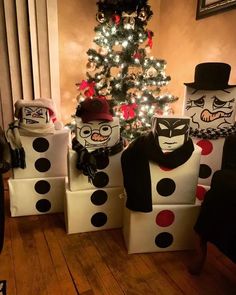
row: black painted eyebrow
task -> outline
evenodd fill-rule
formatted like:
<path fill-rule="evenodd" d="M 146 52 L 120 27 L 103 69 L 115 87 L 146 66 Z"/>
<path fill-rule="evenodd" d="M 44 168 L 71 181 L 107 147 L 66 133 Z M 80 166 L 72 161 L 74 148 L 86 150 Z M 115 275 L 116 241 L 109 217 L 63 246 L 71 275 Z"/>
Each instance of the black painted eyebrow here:
<path fill-rule="evenodd" d="M 167 120 L 164 119 L 158 122 L 162 124 L 164 123 L 168 126 L 170 126 L 170 122 Z"/>
<path fill-rule="evenodd" d="M 176 127 L 174 126 L 178 124 L 181 125 L 186 125 L 186 122 L 184 122 L 180 119 L 177 120 L 173 122 L 173 126 Z"/>
<path fill-rule="evenodd" d="M 26 106 L 25 108 L 26 110 L 30 110 L 33 111 L 32 107 Z"/>

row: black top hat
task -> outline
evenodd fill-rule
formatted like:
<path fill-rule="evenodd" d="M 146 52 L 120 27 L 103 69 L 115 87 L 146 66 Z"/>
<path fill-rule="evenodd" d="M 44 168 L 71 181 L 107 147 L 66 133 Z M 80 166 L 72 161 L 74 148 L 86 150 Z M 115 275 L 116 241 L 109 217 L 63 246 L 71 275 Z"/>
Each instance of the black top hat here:
<path fill-rule="evenodd" d="M 205 62 L 207 63 L 202 63 L 197 65 L 195 68 L 195 74 L 194 79 L 195 81 L 191 83 L 184 83 L 184 86 L 185 85 L 198 90 L 220 90 L 235 87 L 236 85 L 228 85 L 229 78 L 231 69 L 231 67 L 229 64 L 217 62 Z"/>

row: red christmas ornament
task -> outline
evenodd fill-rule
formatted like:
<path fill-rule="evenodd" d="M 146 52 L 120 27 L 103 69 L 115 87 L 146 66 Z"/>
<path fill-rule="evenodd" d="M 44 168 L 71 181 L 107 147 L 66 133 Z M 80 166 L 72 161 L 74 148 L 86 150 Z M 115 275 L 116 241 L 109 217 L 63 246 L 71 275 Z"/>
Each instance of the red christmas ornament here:
<path fill-rule="evenodd" d="M 132 104 L 122 105 L 120 108 L 122 112 L 123 116 L 125 120 L 132 119 L 135 117 L 135 112 L 134 110 L 139 106 L 135 103 Z"/>
<path fill-rule="evenodd" d="M 84 93 L 86 97 L 90 97 L 94 95 L 95 93 L 95 88 L 94 90 L 95 85 L 95 82 L 92 82 L 90 83 L 84 80 L 80 83 L 79 90 L 84 90 L 86 89 L 86 91 Z M 87 89 L 85 88 L 89 88 Z"/>
<path fill-rule="evenodd" d="M 149 30 L 147 31 L 148 37 L 148 45 L 152 50 L 153 42 L 152 38 L 153 36 L 153 32 Z"/>
<path fill-rule="evenodd" d="M 137 52 L 133 55 L 134 60 L 135 59 L 141 59 L 143 57 L 141 53 Z"/>
<path fill-rule="evenodd" d="M 112 18 L 113 21 L 117 26 L 120 22 L 121 17 L 118 15 L 113 15 Z"/>

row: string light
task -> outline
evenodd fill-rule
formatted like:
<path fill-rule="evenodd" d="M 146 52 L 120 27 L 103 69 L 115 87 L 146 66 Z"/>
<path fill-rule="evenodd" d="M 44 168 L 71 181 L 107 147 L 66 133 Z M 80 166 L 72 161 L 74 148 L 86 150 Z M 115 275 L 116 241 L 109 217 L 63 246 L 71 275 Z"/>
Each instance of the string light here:
<path fill-rule="evenodd" d="M 148 112 L 151 116 L 154 112 L 152 108 L 151 109 L 150 108 Z"/>
<path fill-rule="evenodd" d="M 116 32 L 117 31 L 115 26 L 114 25 L 111 29 L 112 34 L 115 34 Z"/>
<path fill-rule="evenodd" d="M 122 42 L 122 45 L 125 49 L 128 45 L 128 41 L 126 40 Z"/>
<path fill-rule="evenodd" d="M 97 52 L 93 49 L 89 50 L 88 56 L 90 63 L 94 63 L 96 71 L 94 77 L 88 70 L 88 83 L 95 82 L 94 90 L 96 95 L 105 95 L 108 99 L 112 98 L 117 103 L 114 109 L 115 115 L 120 118 L 120 123 L 123 130 L 125 130 L 125 137 L 131 140 L 140 134 L 146 132 L 151 126 L 150 119 L 156 111 L 157 107 L 161 108 L 164 112 L 169 113 L 170 107 L 164 105 L 174 98 L 170 95 L 163 95 L 159 96 L 161 86 L 166 85 L 170 79 L 165 73 L 166 62 L 161 59 L 159 60 L 149 56 L 146 48 L 150 49 L 151 44 L 145 45 L 145 47 L 136 48 L 145 41 L 152 41 L 150 35 L 146 29 L 146 21 L 143 22 L 139 17 L 133 19 L 133 24 L 128 22 L 132 20 L 128 17 L 106 15 L 105 21 L 100 22 L 96 29 L 95 43 L 106 50 Z M 124 105 L 137 104 L 137 109 L 135 109 L 135 116 L 131 118 L 133 122 L 128 124 L 123 112 L 119 109 L 119 105 Z M 131 66 L 138 70 L 134 73 L 130 74 Z"/>
<path fill-rule="evenodd" d="M 119 62 L 120 60 L 120 59 L 119 55 L 116 55 L 114 60 L 116 61 L 114 62 Z"/>
<path fill-rule="evenodd" d="M 141 111 L 139 113 L 140 118 L 141 117 L 145 114 Z"/>

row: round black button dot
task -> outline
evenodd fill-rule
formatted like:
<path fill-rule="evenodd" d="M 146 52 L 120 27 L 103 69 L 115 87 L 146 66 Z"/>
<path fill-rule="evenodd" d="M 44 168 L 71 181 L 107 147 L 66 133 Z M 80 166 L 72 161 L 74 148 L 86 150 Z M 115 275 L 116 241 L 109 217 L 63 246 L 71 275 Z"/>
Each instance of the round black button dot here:
<path fill-rule="evenodd" d="M 49 160 L 45 158 L 40 158 L 36 160 L 35 165 L 35 169 L 40 172 L 45 172 L 49 170 L 51 166 L 51 164 Z"/>
<path fill-rule="evenodd" d="M 200 167 L 199 174 L 199 178 L 205 179 L 209 177 L 210 176 L 212 172 L 211 168 L 207 165 L 205 164 L 201 164 Z"/>
<path fill-rule="evenodd" d="M 96 190 L 91 196 L 91 201 L 93 204 L 98 206 L 103 204 L 107 201 L 108 197 L 107 193 L 105 191 L 101 190 Z"/>
<path fill-rule="evenodd" d="M 42 137 L 38 137 L 40 138 L 37 138 L 34 140 L 32 146 L 33 144 L 33 149 L 38 152 L 43 152 L 47 151 L 49 147 L 49 143 L 47 139 Z"/>
<path fill-rule="evenodd" d="M 105 169 L 109 164 L 109 158 L 108 156 L 100 155 L 98 156 L 96 156 L 96 162 L 97 168 L 101 170 L 101 169 Z"/>
<path fill-rule="evenodd" d="M 109 183 L 109 179 L 108 175 L 104 172 L 97 172 L 95 175 L 94 179 L 92 181 L 94 186 L 100 188 L 104 187 Z"/>
<path fill-rule="evenodd" d="M 106 214 L 102 212 L 97 212 L 99 213 L 95 213 L 91 218 L 91 224 L 96 227 L 100 227 L 106 224 L 107 220 L 107 216 Z"/>
<path fill-rule="evenodd" d="M 169 178 L 163 178 L 157 183 L 156 188 L 157 192 L 162 196 L 169 196 L 174 193 L 176 186 L 175 182 L 171 179 Z"/>
<path fill-rule="evenodd" d="M 49 200 L 45 199 L 43 199 L 39 200 L 36 204 L 36 209 L 40 212 L 48 212 L 51 208 L 51 204 Z"/>
<path fill-rule="evenodd" d="M 44 180 L 41 180 L 36 182 L 34 187 L 36 192 L 40 194 L 45 194 L 49 192 L 51 187 L 50 183 Z"/>
<path fill-rule="evenodd" d="M 161 232 L 163 233 L 158 234 L 155 239 L 155 242 L 156 246 L 157 246 L 161 248 L 166 248 L 170 246 L 173 242 L 173 237 L 170 233 L 166 232 Z"/>

